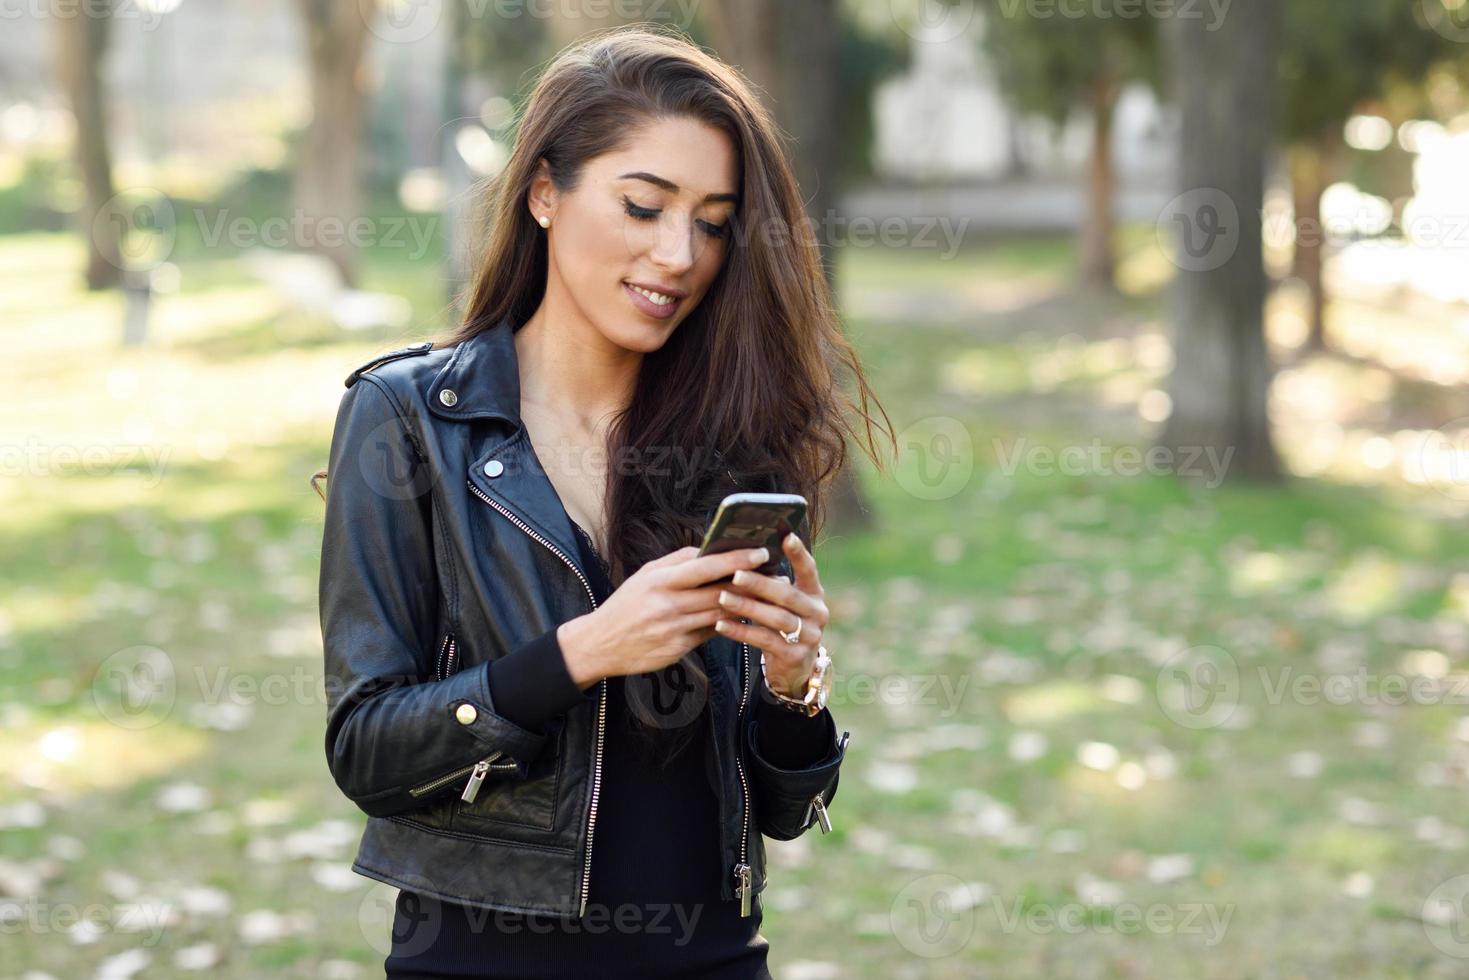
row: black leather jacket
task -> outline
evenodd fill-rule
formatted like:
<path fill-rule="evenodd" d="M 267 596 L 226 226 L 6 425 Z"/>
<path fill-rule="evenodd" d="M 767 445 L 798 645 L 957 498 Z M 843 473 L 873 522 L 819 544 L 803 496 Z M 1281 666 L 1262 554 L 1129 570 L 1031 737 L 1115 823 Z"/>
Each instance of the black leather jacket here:
<path fill-rule="evenodd" d="M 521 728 L 495 711 L 483 666 L 595 607 L 569 518 L 536 458 L 519 417 L 519 375 L 511 325 L 503 323 L 461 344 L 436 350 L 423 343 L 374 359 L 351 373 L 340 405 L 330 450 L 320 589 L 328 710 L 325 746 L 329 768 L 340 790 L 370 816 L 352 869 L 366 876 L 447 901 L 500 910 L 575 915 L 585 914 L 606 725 L 606 681 L 539 733 Z M 718 774 L 726 899 L 748 905 L 766 885 L 763 837 L 794 839 L 821 818 L 835 794 L 845 745 L 827 714 L 828 756 L 809 770 L 777 769 L 757 753 L 751 709 L 760 685 L 758 651 L 718 636 L 699 648 L 710 678 L 711 770 Z"/>

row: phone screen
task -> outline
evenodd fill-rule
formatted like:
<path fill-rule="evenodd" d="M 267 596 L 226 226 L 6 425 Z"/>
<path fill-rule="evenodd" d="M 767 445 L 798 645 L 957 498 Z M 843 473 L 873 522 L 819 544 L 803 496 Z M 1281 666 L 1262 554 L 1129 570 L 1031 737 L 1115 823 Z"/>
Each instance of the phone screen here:
<path fill-rule="evenodd" d="M 770 559 L 754 571 L 767 575 L 781 574 L 784 551 L 781 543 L 786 534 L 796 530 L 806 510 L 805 498 L 791 494 L 737 494 L 725 499 L 712 522 L 700 551 L 701 555 L 765 546 L 769 551 Z"/>

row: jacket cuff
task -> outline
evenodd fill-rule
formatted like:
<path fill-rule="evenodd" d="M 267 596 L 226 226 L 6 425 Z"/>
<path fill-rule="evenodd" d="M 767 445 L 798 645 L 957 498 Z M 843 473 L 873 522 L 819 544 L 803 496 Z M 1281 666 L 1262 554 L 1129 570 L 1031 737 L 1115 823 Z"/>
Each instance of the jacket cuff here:
<path fill-rule="evenodd" d="M 594 700 L 597 694 L 595 685 L 587 691 L 581 690 L 570 676 L 557 637 L 557 628 L 553 628 L 503 657 L 486 664 L 486 682 L 493 711 L 523 728 L 543 733 L 547 723 L 583 702 Z"/>
<path fill-rule="evenodd" d="M 761 756 L 775 767 L 788 770 L 804 769 L 821 762 L 832 744 L 835 727 L 829 711 L 824 709 L 815 716 L 808 717 L 798 712 L 782 707 L 767 696 L 759 696 L 753 716 L 757 723 L 757 748 Z"/>
<path fill-rule="evenodd" d="M 761 747 L 765 738 L 761 731 L 767 722 L 764 718 L 752 718 L 746 733 L 747 745 L 754 769 L 763 786 L 780 795 L 790 798 L 807 798 L 830 787 L 838 771 L 845 753 L 845 747 L 838 742 L 833 718 L 827 709 L 809 721 L 820 722 L 820 741 L 822 750 L 814 762 L 795 768 L 783 766 L 767 756 Z"/>

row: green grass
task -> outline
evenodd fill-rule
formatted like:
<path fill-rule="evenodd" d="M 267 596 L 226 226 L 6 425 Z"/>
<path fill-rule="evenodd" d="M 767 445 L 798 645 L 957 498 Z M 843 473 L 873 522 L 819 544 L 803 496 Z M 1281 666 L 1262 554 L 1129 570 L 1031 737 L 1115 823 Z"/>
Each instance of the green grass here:
<path fill-rule="evenodd" d="M 1115 341 L 1158 331 L 1157 299 L 1146 292 L 1103 300 L 1068 291 L 1066 243 L 1042 240 L 965 249 L 952 258 L 861 249 L 841 253 L 849 328 L 903 440 L 903 456 L 886 476 L 861 468 L 873 528 L 827 534 L 817 549 L 834 611 L 835 716 L 853 736 L 829 835 L 775 844 L 764 926 L 779 976 L 799 960 L 832 965 L 803 975 L 894 977 L 1451 977 L 1463 963 L 1436 948 L 1420 918 L 1429 892 L 1459 871 L 1463 752 L 1457 704 L 1328 703 L 1307 693 L 1275 697 L 1293 678 L 1463 669 L 1469 588 L 1462 569 L 1469 533 L 1428 490 L 1294 478 L 1279 487 L 1205 487 L 1167 477 L 1006 467 L 1014 447 L 1145 446 L 1151 434 L 1125 397 L 1161 384 L 1160 368 Z M 117 351 L 115 299 L 75 293 L 73 242 L 63 235 L 0 238 L 0 327 L 18 369 L 5 443 L 122 447 L 152 441 L 169 451 L 160 480 L 137 458 L 87 473 L 50 451 L 0 490 L 0 604 L 0 808 L 42 801 L 44 825 L 0 828 L 0 862 L 43 861 L 45 910 L 178 898 L 185 886 L 220 888 L 231 900 L 224 916 L 186 910 L 161 932 L 145 976 L 174 976 L 176 950 L 209 941 L 223 952 L 215 977 L 324 976 L 328 960 L 349 960 L 375 976 L 386 926 L 358 923 L 379 896 L 364 878 L 332 891 L 309 859 L 279 855 L 290 833 L 364 819 L 334 787 L 324 765 L 315 594 L 322 505 L 305 480 L 324 460 L 342 375 L 398 337 L 341 337 L 250 283 L 233 255 L 181 259 L 183 289 L 164 301 L 154 347 Z M 146 935 L 107 928 L 93 944 L 69 942 L 54 917 L 5 938 L 4 972 L 84 976 Z M 1220 724 L 1192 728 L 1172 700 L 1175 657 L 1196 646 L 1222 649 L 1240 676 L 1235 712 Z M 136 648 L 157 647 L 173 665 L 172 707 L 112 725 L 120 706 L 106 679 L 148 657 Z M 364 261 L 370 284 L 412 297 L 418 333 L 438 328 L 443 296 L 432 265 L 376 252 Z M 239 923 L 256 909 L 306 916 L 304 932 L 254 946 L 240 940 Z M 893 317 L 883 297 L 904 292 L 953 301 L 934 317 Z M 200 812 L 160 810 L 159 793 L 181 782 L 207 791 Z M 1002 309 L 984 302 L 1020 279 L 1041 298 Z M 983 883 L 978 903 L 956 909 L 943 894 L 961 883 Z M 234 684 L 246 712 L 210 706 L 218 684 Z M 352 834 L 324 863 L 340 870 L 356 844 Z M 1168 927 L 1138 928 L 1128 917 L 1140 907 Z M 953 484 L 926 480 L 945 461 Z"/>

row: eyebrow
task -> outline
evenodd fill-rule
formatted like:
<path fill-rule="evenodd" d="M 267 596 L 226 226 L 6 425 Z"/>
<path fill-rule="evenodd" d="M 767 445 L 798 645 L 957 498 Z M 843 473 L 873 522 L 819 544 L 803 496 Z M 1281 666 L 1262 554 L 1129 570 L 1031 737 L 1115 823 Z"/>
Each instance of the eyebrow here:
<path fill-rule="evenodd" d="M 676 192 L 680 189 L 678 185 L 666 179 L 650 173 L 641 171 L 620 174 L 618 179 L 638 179 L 648 182 L 665 190 Z M 738 203 L 738 195 L 733 193 L 717 193 L 705 195 L 704 202 L 725 202 Z"/>

